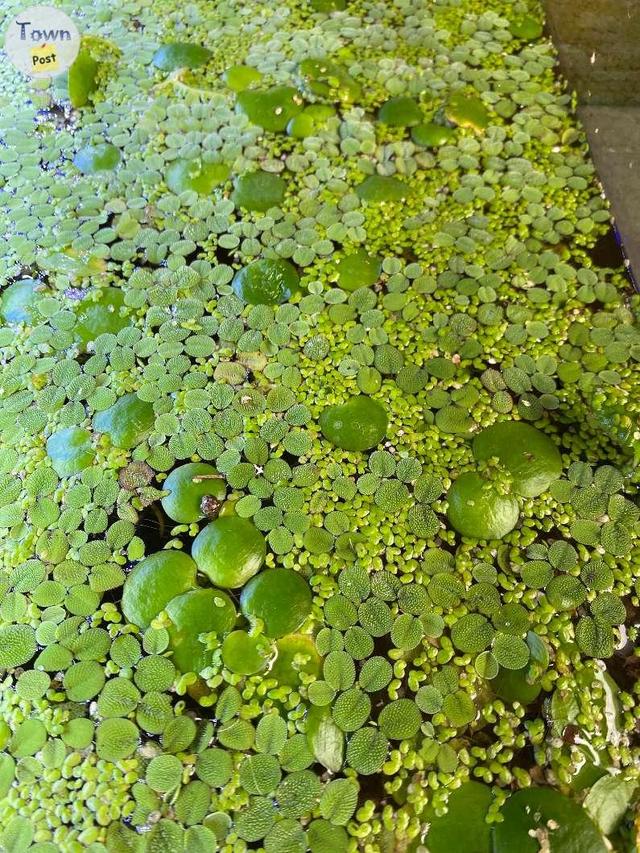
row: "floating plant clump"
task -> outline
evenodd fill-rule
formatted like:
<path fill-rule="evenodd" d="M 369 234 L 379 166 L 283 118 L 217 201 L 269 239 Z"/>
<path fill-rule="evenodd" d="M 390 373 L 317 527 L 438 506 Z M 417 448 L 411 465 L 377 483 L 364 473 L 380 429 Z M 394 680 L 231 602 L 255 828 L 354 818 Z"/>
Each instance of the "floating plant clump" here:
<path fill-rule="evenodd" d="M 280 4 L 132 2 L 65 8 L 83 30 L 80 52 L 69 73 L 37 86 L 5 65 L 0 133 L 0 216 L 5 243 L 0 272 L 0 679 L 0 850 L 20 852 L 160 853 L 259 850 L 265 853 L 595 853 L 636 851 L 640 787 L 638 614 L 640 607 L 638 301 L 621 268 L 604 267 L 597 247 L 611 219 L 535 2 L 287 0 Z"/>

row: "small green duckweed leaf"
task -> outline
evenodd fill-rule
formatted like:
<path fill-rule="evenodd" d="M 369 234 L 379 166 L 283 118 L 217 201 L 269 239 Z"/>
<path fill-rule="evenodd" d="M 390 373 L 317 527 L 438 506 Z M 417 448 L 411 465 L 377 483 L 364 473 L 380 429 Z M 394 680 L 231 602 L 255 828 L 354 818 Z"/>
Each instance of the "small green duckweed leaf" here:
<path fill-rule="evenodd" d="M 162 484 L 164 490 L 170 493 L 162 498 L 162 507 L 171 519 L 180 523 L 191 523 L 214 514 L 224 500 L 226 492 L 225 481 L 213 466 L 206 463 L 188 463 L 173 470 Z"/>
<path fill-rule="evenodd" d="M 192 191 L 202 195 L 209 195 L 215 187 L 225 182 L 230 174 L 230 168 L 227 164 L 203 162 L 199 157 L 192 159 L 177 159 L 170 163 L 165 172 L 165 181 L 169 189 L 178 194 L 188 191 Z"/>
<path fill-rule="evenodd" d="M 104 171 L 110 171 L 116 168 L 121 159 L 120 150 L 110 143 L 105 142 L 85 147 L 76 153 L 73 160 L 74 165 L 84 174 L 89 175 Z"/>
<path fill-rule="evenodd" d="M 193 543 L 192 554 L 199 571 L 206 575 L 214 585 L 227 589 L 240 588 L 261 569 L 266 555 L 266 544 L 263 536 L 251 521 L 232 515 L 220 517 L 209 523 L 197 536 Z"/>
<path fill-rule="evenodd" d="M 329 407 L 323 410 L 319 419 L 320 427 L 325 438 L 335 445 L 345 450 L 356 451 L 363 451 L 377 446 L 385 436 L 388 428 L 388 421 L 387 414 L 381 403 L 363 394 L 350 399 L 347 403 Z"/>
<path fill-rule="evenodd" d="M 212 654 L 198 638 L 203 634 L 214 633 L 220 637 L 229 632 L 235 623 L 236 611 L 232 600 L 222 590 L 208 588 L 190 590 L 170 600 L 165 609 L 170 621 L 169 630 L 170 648 L 173 653 L 173 662 L 181 672 L 200 672 L 212 663 Z"/>
<path fill-rule="evenodd" d="M 151 622 L 175 596 L 194 588 L 196 583 L 196 565 L 189 556 L 180 551 L 166 550 L 150 555 L 137 564 L 126 577 L 122 597 L 122 610 L 127 620 L 141 628 L 147 628 Z"/>
<path fill-rule="evenodd" d="M 233 279 L 232 285 L 236 295 L 245 302 L 252 305 L 277 305 L 287 301 L 299 289 L 299 276 L 294 266 L 287 261 L 279 259 L 262 259 L 252 262 L 237 272 Z"/>
<path fill-rule="evenodd" d="M 448 504 L 447 517 L 454 529 L 466 537 L 478 539 L 500 539 L 507 535 L 517 524 L 519 515 L 518 503 L 513 496 L 500 494 L 490 483 L 475 472 L 461 474 L 450 488 L 447 495 Z"/>
<path fill-rule="evenodd" d="M 303 102 L 297 90 L 293 87 L 278 86 L 267 89 L 253 89 L 241 91 L 237 97 L 237 110 L 246 115 L 250 122 L 272 132 L 283 132 L 292 118 L 302 111 Z"/>
<path fill-rule="evenodd" d="M 208 62 L 212 55 L 211 51 L 201 45 L 185 42 L 170 42 L 162 45 L 153 55 L 152 62 L 155 67 L 166 72 L 171 72 L 183 68 L 197 68 Z"/>
<path fill-rule="evenodd" d="M 250 211 L 265 212 L 271 208 L 280 206 L 285 196 L 286 184 L 281 176 L 262 170 L 241 174 L 234 182 L 234 188 L 232 199 L 235 205 Z"/>
<path fill-rule="evenodd" d="M 407 196 L 409 192 L 409 187 L 401 180 L 391 176 L 371 175 L 366 178 L 354 189 L 361 200 L 373 205 L 382 204 L 386 202 L 398 202 L 404 200 Z"/>
<path fill-rule="evenodd" d="M 410 127 L 420 124 L 423 118 L 422 113 L 418 104 L 413 98 L 403 96 L 388 99 L 381 107 L 378 112 L 378 120 L 384 124 L 394 127 Z"/>

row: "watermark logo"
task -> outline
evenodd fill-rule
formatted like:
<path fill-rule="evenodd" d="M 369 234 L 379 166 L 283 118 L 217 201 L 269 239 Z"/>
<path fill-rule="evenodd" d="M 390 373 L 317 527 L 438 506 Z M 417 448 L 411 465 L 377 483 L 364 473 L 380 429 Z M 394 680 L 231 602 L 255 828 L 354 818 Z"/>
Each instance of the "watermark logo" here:
<path fill-rule="evenodd" d="M 5 51 L 10 60 L 20 70 L 32 77 L 53 77 L 67 70 L 74 61 L 78 53 L 80 44 L 80 33 L 70 17 L 60 10 L 49 6 L 33 6 L 26 9 L 10 21 L 5 37 Z"/>

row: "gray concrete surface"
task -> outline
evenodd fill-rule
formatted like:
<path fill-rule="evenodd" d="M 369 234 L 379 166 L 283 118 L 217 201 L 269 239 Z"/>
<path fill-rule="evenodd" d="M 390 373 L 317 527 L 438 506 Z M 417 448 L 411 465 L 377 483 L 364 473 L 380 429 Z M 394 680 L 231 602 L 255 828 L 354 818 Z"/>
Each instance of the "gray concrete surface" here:
<path fill-rule="evenodd" d="M 559 52 L 561 68 L 579 94 L 584 104 L 616 106 L 640 105 L 640 0 L 544 0 L 548 27 Z"/>
<path fill-rule="evenodd" d="M 579 116 L 586 129 L 593 157 L 605 190 L 611 202 L 616 225 L 622 239 L 624 252 L 631 265 L 636 281 L 640 280 L 640 0 L 545 0 L 547 25 L 559 53 L 561 71 L 578 94 L 580 103 Z"/>
<path fill-rule="evenodd" d="M 630 264 L 636 281 L 640 281 L 640 107 L 596 106 L 584 106 L 579 109 L 579 116 L 587 131 L 592 155 L 603 185 L 611 203 L 615 220 L 622 239 L 624 252 Z"/>

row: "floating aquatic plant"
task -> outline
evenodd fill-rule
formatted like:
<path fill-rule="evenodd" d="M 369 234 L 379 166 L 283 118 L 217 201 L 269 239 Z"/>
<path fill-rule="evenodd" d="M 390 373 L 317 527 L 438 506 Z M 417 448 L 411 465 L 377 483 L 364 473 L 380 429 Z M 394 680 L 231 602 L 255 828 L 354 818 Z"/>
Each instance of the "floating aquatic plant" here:
<path fill-rule="evenodd" d="M 595 247 L 606 234 L 610 216 L 567 94 L 554 77 L 555 58 L 535 4 L 371 3 L 313 0 L 276 7 L 149 5 L 135 1 L 124 9 L 98 7 L 68 77 L 37 91 L 7 70 L 0 167 L 2 189 L 0 480 L 0 848 L 11 850 L 140 850 L 389 851 L 632 850 L 637 789 L 638 458 L 638 303 L 616 259 L 607 267 Z"/>

